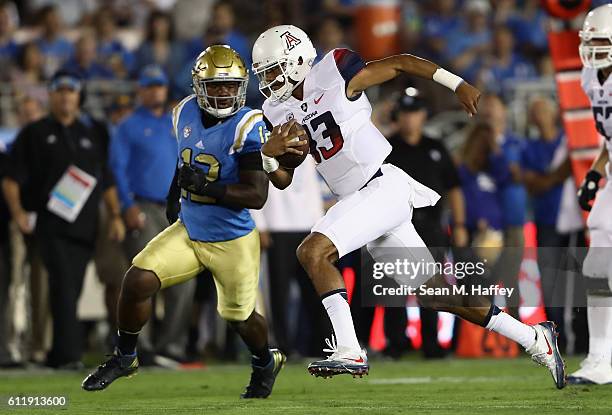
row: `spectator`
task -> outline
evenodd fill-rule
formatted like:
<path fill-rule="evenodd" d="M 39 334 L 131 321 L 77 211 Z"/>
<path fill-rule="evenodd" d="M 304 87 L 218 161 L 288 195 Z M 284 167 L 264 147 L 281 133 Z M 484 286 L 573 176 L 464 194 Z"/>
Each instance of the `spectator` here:
<path fill-rule="evenodd" d="M 231 4 L 226 1 L 217 1 L 212 8 L 212 14 L 209 26 L 203 36 L 193 39 L 188 46 L 187 59 L 181 72 L 181 79 L 179 83 L 179 90 L 184 93 L 192 93 L 184 89 L 186 85 L 192 84 L 186 80 L 191 79 L 191 69 L 195 60 L 199 54 L 209 46 L 216 44 L 224 44 L 228 45 L 238 53 L 243 59 L 249 69 L 251 65 L 251 46 L 249 41 L 240 31 L 235 28 L 235 15 Z M 263 97 L 257 88 L 258 82 L 255 76 L 250 74 L 247 95 L 247 105 L 258 108 L 263 101 Z"/>
<path fill-rule="evenodd" d="M 486 57 L 483 69 L 481 70 L 479 83 L 486 90 L 490 92 L 502 95 L 506 90 L 508 86 L 508 81 L 512 80 L 517 81 L 534 78 L 536 75 L 535 67 L 518 53 L 514 51 L 514 38 L 511 30 L 505 26 L 498 26 L 493 33 L 493 43 L 492 54 Z"/>
<path fill-rule="evenodd" d="M 30 123 L 40 120 L 45 114 L 45 110 L 43 104 L 38 100 L 34 97 L 27 95 L 18 101 L 18 121 L 20 126 L 24 126 Z"/>
<path fill-rule="evenodd" d="M 113 77 L 119 79 L 123 79 L 127 78 L 131 69 L 133 58 L 131 54 L 116 37 L 116 26 L 115 17 L 110 9 L 105 8 L 101 8 L 96 14 L 94 19 L 95 31 L 97 39 L 97 56 L 99 63 L 103 65 L 106 69 L 113 73 Z"/>
<path fill-rule="evenodd" d="M 29 0 L 28 3 L 34 8 L 44 5 L 53 5 L 56 9 L 58 14 L 63 22 L 69 27 L 74 27 L 82 23 L 89 13 L 93 11 L 97 3 L 100 3 L 96 0 Z"/>
<path fill-rule="evenodd" d="M 73 54 L 73 46 L 66 38 L 62 36 L 63 24 L 61 17 L 55 5 L 47 5 L 40 12 L 41 35 L 36 43 L 44 57 L 44 72 L 47 77 L 56 72 Z"/>
<path fill-rule="evenodd" d="M 503 208 L 500 196 L 500 192 L 510 178 L 508 165 L 500 148 L 495 139 L 495 130 L 489 125 L 485 123 L 478 123 L 469 130 L 462 148 L 461 163 L 458 169 L 465 201 L 466 215 L 466 227 L 472 240 L 480 233 L 490 230 L 501 231 L 503 227 Z"/>
<path fill-rule="evenodd" d="M 571 174 L 563 129 L 558 127 L 560 121 L 553 103 L 543 98 L 537 98 L 529 105 L 529 120 L 537 128 L 538 136 L 536 140 L 530 140 L 523 153 L 524 182 L 532 197 L 537 235 L 538 254 L 537 258 L 540 271 L 544 301 L 547 317 L 558 323 L 560 335 L 559 339 L 560 347 L 564 350 L 567 340 L 564 325 L 564 308 L 558 306 L 565 303 L 565 279 L 560 275 L 566 268 L 564 264 L 567 259 L 567 250 L 562 248 L 570 245 L 570 234 L 562 234 L 556 230 L 564 182 Z"/>
<path fill-rule="evenodd" d="M 465 6 L 466 18 L 459 28 L 452 33 L 447 42 L 447 47 L 444 54 L 450 61 L 454 68 L 467 80 L 472 81 L 476 76 L 478 67 L 481 64 L 483 55 L 489 53 L 491 46 L 491 34 L 488 24 L 488 19 L 490 12 L 490 6 L 487 0 L 468 0 Z"/>
<path fill-rule="evenodd" d="M 467 245 L 468 237 L 465 226 L 465 210 L 458 172 L 447 150 L 441 142 L 426 136 L 423 131 L 427 116 L 426 102 L 415 88 L 408 88 L 399 98 L 395 109 L 399 131 L 388 139 L 393 148 L 386 161 L 402 169 L 416 180 L 443 196 L 448 202 L 453 218 L 453 238 L 455 246 L 463 247 Z M 434 206 L 414 210 L 412 221 L 418 233 L 432 252 L 436 261 L 443 263 L 446 250 L 450 243 L 442 220 L 443 204 L 439 203 Z M 402 350 L 406 350 L 408 341 L 403 330 L 407 324 L 407 317 L 404 309 L 395 307 L 385 309 L 385 329 L 390 344 L 387 351 L 392 357 L 399 357 Z M 438 313 L 421 307 L 421 331 L 423 339 L 423 351 L 426 358 L 441 358 L 445 353 L 437 341 L 438 327 Z"/>
<path fill-rule="evenodd" d="M 131 95 L 125 94 L 120 94 L 115 97 L 106 112 L 109 123 L 108 128 L 111 133 L 111 137 L 115 135 L 116 129 L 121 122 L 128 116 L 132 113 L 133 109 L 133 104 Z"/>
<path fill-rule="evenodd" d="M 12 70 L 10 76 L 10 81 L 14 89 L 15 96 L 31 96 L 45 105 L 48 100 L 48 93 L 45 82 L 43 57 L 37 44 L 33 42 L 28 42 L 21 47 L 17 59 L 16 65 Z"/>
<path fill-rule="evenodd" d="M 166 215 L 166 197 L 177 166 L 176 141 L 172 131 L 172 116 L 165 108 L 168 92 L 168 79 L 159 66 L 152 65 L 144 68 L 139 78 L 139 86 L 138 95 L 141 103 L 132 114 L 119 124 L 112 139 L 110 154 L 111 165 L 116 179 L 123 214 L 128 231 L 124 245 L 126 255 L 129 261 L 144 248 L 147 243 L 168 226 Z M 190 281 L 172 287 L 164 291 L 165 301 L 165 314 L 155 346 L 151 345 L 152 339 L 141 336 L 143 342 L 139 351 L 143 356 L 143 365 L 155 358 L 155 353 L 178 360 L 184 360 L 184 348 L 181 344 L 188 327 L 195 284 L 195 278 Z"/>
<path fill-rule="evenodd" d="M 20 132 L 10 153 L 10 168 L 3 182 L 4 194 L 12 216 L 23 234 L 33 234 L 49 276 L 49 294 L 53 324 L 53 344 L 46 363 L 51 367 L 71 369 L 81 369 L 83 337 L 77 315 L 77 303 L 81 290 L 87 265 L 92 256 L 97 227 L 97 211 L 100 198 L 104 198 L 113 217 L 110 230 L 114 238 L 123 239 L 124 229 L 119 214 L 119 204 L 111 173 L 106 162 L 106 153 L 108 138 L 106 131 L 96 128 L 90 128 L 79 120 L 79 100 L 82 82 L 75 73 L 58 72 L 50 82 L 50 115 L 38 121 L 26 125 Z M 81 193 L 71 193 L 68 197 L 84 200 L 81 208 L 75 207 L 68 211 L 54 207 L 53 199 L 63 197 L 61 180 L 69 177 L 67 173 L 72 165 L 86 174 L 73 170 L 71 174 L 81 175 Z M 31 222 L 26 209 L 36 212 L 36 226 Z"/>
<path fill-rule="evenodd" d="M 96 39 L 92 32 L 87 31 L 83 33 L 76 43 L 74 56 L 66 62 L 64 69 L 76 71 L 84 80 L 107 79 L 113 78 L 113 72 L 107 67 L 98 62 Z"/>
<path fill-rule="evenodd" d="M 24 351 L 22 357 L 24 361 L 28 360 L 38 363 L 44 362 L 48 344 L 50 343 L 49 332 L 50 321 L 49 312 L 48 276 L 38 249 L 31 235 L 22 235 L 26 238 L 13 237 L 11 248 L 11 252 L 13 260 L 18 258 L 25 261 L 20 263 L 14 262 L 11 274 L 15 277 L 14 284 L 30 287 L 27 291 L 29 295 L 30 333 L 27 344 L 22 347 Z M 18 108 L 17 119 L 20 128 L 39 120 L 45 115 L 46 110 L 38 99 L 26 96 L 18 101 Z M 29 279 L 26 283 L 25 275 L 29 275 Z M 21 254 L 25 252 L 25 256 Z"/>
<path fill-rule="evenodd" d="M 295 171 L 294 181 L 290 187 L 285 190 L 270 188 L 267 201 L 262 210 L 252 212 L 260 234 L 262 249 L 267 251 L 268 258 L 271 316 L 274 337 L 280 349 L 288 353 L 297 351 L 304 356 L 317 355 L 325 336 L 329 325 L 317 294 L 313 288 L 307 275 L 294 254 L 301 241 L 309 234 L 310 230 L 323 215 L 323 201 L 319 179 L 313 159 L 309 157 L 300 168 Z M 294 302 L 289 310 L 290 291 L 292 283 L 298 284 L 300 291 L 300 302 L 297 308 Z M 292 314 L 296 318 L 290 321 Z"/>
<path fill-rule="evenodd" d="M 139 71 L 147 65 L 155 64 L 161 66 L 169 79 L 173 80 L 182 68 L 184 61 L 184 49 L 181 44 L 175 41 L 174 27 L 170 14 L 160 11 L 152 11 L 148 18 L 145 39 L 138 49 L 135 53 L 135 70 Z"/>
<path fill-rule="evenodd" d="M 541 2 L 537 0 L 525 0 L 522 8 L 516 7 L 512 8 L 513 13 L 510 13 L 506 21 L 501 23 L 505 23 L 506 26 L 511 29 L 515 37 L 516 43 L 524 55 L 538 60 L 548 50 L 548 45 L 547 26 L 549 21 L 549 17 L 546 12 L 541 6 Z"/>
<path fill-rule="evenodd" d="M 20 366 L 9 349 L 11 323 L 9 319 L 13 314 L 9 309 L 9 291 L 11 279 L 10 256 L 11 258 L 9 228 L 10 215 L 4 199 L 0 197 L 0 369 Z M 5 171 L 8 170 L 8 157 L 3 148 L 0 151 L 0 179 L 5 176 Z"/>
<path fill-rule="evenodd" d="M 479 106 L 482 119 L 486 120 L 493 127 L 497 143 L 500 147 L 510 170 L 511 176 L 501 190 L 501 194 L 503 221 L 504 247 L 501 258 L 497 262 L 493 275 L 504 283 L 505 288 L 518 288 L 518 275 L 523 256 L 524 240 L 523 227 L 526 221 L 527 199 L 526 191 L 522 182 L 521 157 L 524 150 L 525 140 L 517 137 L 507 127 L 507 117 L 506 108 L 499 96 L 488 94 L 481 98 Z M 509 312 L 518 319 L 518 303 L 509 304 Z"/>
<path fill-rule="evenodd" d="M 317 56 L 316 61 L 317 62 L 330 51 L 336 48 L 347 47 L 344 37 L 344 32 L 338 21 L 334 18 L 328 17 L 321 21 L 317 28 L 316 43 Z"/>
<path fill-rule="evenodd" d="M 429 13 L 425 13 L 421 36 L 424 46 L 426 56 L 437 62 L 443 63 L 447 58 L 445 54 L 451 36 L 460 26 L 460 20 L 458 16 L 456 0 L 441 0 L 428 5 Z"/>
<path fill-rule="evenodd" d="M 10 67 L 10 63 L 16 59 L 19 48 L 13 37 L 16 26 L 16 11 L 14 5 L 9 2 L 0 3 L 0 69 L 0 75 L 6 68 Z"/>

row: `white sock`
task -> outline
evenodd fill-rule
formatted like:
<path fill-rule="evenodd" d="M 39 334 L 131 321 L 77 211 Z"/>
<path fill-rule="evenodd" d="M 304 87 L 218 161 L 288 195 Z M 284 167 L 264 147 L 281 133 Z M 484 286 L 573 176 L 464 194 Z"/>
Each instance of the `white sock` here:
<path fill-rule="evenodd" d="M 595 296 L 587 295 L 587 314 L 589 334 L 589 359 L 597 359 L 601 358 L 605 362 L 610 363 L 612 355 L 612 297 Z"/>
<path fill-rule="evenodd" d="M 346 299 L 339 293 L 335 293 L 322 299 L 323 304 L 332 323 L 338 347 L 342 346 L 354 350 L 360 351 L 361 349 L 355 333 L 355 331 L 349 305 Z"/>
<path fill-rule="evenodd" d="M 518 343 L 526 349 L 527 349 L 534 345 L 536 340 L 535 331 L 532 327 L 519 321 L 505 312 L 500 312 L 497 314 L 493 314 L 490 319 L 486 327 L 487 329 L 498 333 Z"/>

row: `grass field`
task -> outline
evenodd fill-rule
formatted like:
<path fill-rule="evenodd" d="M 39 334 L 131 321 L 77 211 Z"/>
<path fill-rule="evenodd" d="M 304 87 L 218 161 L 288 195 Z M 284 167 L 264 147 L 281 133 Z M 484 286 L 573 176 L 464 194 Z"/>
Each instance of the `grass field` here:
<path fill-rule="evenodd" d="M 370 376 L 362 378 L 338 377 L 331 379 L 317 379 L 308 375 L 305 369 L 306 362 L 288 364 L 279 377 L 272 396 L 266 400 L 246 401 L 237 399 L 249 377 L 249 367 L 236 365 L 215 365 L 203 370 L 178 371 L 143 370 L 132 379 L 120 379 L 104 392 L 88 393 L 81 390 L 80 385 L 83 375 L 47 372 L 0 372 L 0 395 L 5 402 L 9 395 L 38 396 L 66 396 L 69 402 L 65 408 L 45 409 L 24 408 L 11 410 L 0 404 L 0 413 L 15 414 L 184 414 L 361 414 L 496 414 L 612 414 L 612 386 L 568 387 L 560 391 L 555 389 L 548 371 L 523 358 L 512 360 L 450 360 L 431 362 L 416 360 L 405 360 L 395 363 L 387 361 L 373 361 Z M 570 369 L 576 369 L 579 360 L 573 359 L 568 362 Z"/>

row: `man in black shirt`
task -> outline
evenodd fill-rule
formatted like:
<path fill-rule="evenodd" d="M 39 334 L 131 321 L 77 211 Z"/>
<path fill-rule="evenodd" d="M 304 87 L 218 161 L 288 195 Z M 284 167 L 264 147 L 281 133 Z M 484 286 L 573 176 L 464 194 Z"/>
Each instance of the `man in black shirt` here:
<path fill-rule="evenodd" d="M 447 150 L 441 142 L 423 135 L 423 128 L 427 118 L 426 103 L 415 88 L 407 88 L 400 97 L 396 105 L 398 132 L 388 139 L 393 148 L 386 161 L 402 169 L 419 182 L 434 190 L 445 198 L 452 213 L 453 245 L 458 246 L 467 246 L 468 236 L 464 224 L 465 217 L 463 196 L 456 168 Z M 412 222 L 437 261 L 443 261 L 445 248 L 449 246 L 448 235 L 442 224 L 444 204 L 439 203 L 434 206 L 414 210 Z M 399 355 L 407 340 L 405 339 L 406 315 L 405 310 L 398 308 L 386 308 L 385 313 L 385 329 L 390 344 L 389 355 Z M 437 340 L 437 312 L 420 308 L 421 328 L 423 340 L 423 350 L 426 357 L 442 357 L 444 353 Z"/>
<path fill-rule="evenodd" d="M 49 296 L 53 322 L 53 341 L 52 348 L 47 357 L 47 364 L 52 367 L 79 368 L 82 351 L 83 339 L 77 317 L 77 306 L 87 265 L 92 256 L 96 235 L 99 200 L 103 197 L 113 217 L 110 223 L 110 232 L 113 238 L 122 240 L 125 232 L 120 216 L 120 210 L 113 178 L 107 164 L 108 132 L 98 123 L 85 123 L 81 121 L 79 107 L 83 82 L 77 75 L 61 70 L 51 79 L 49 87 L 50 103 L 50 115 L 40 120 L 26 125 L 20 132 L 10 152 L 8 169 L 3 180 L 3 191 L 12 216 L 22 233 L 32 236 L 49 274 Z M 51 194 L 62 177 L 66 175 L 70 166 L 75 166 L 96 179 L 96 184 L 74 220 L 70 222 L 47 208 Z M 36 213 L 36 224 L 32 223 L 28 212 Z M 75 197 L 69 191 L 61 196 Z M 71 199 L 66 202 L 70 206 Z"/>

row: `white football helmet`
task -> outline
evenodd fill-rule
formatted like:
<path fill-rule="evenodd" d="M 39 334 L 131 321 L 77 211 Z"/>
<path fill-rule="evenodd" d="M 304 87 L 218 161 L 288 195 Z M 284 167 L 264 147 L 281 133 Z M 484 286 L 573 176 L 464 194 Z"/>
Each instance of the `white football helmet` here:
<path fill-rule="evenodd" d="M 316 57 L 316 51 L 310 39 L 304 31 L 294 25 L 281 25 L 269 29 L 262 33 L 254 43 L 252 55 L 253 62 L 252 66 L 253 72 L 257 75 L 259 82 L 259 89 L 262 94 L 273 101 L 283 101 L 289 98 L 294 89 L 303 81 L 310 70 Z"/>
<path fill-rule="evenodd" d="M 581 41 L 579 48 L 580 57 L 585 67 L 599 69 L 607 67 L 612 65 L 612 4 L 605 4 L 590 11 L 587 15 L 583 24 L 583 28 L 579 33 Z M 608 45 L 592 45 L 588 44 L 593 40 L 608 40 Z"/>

